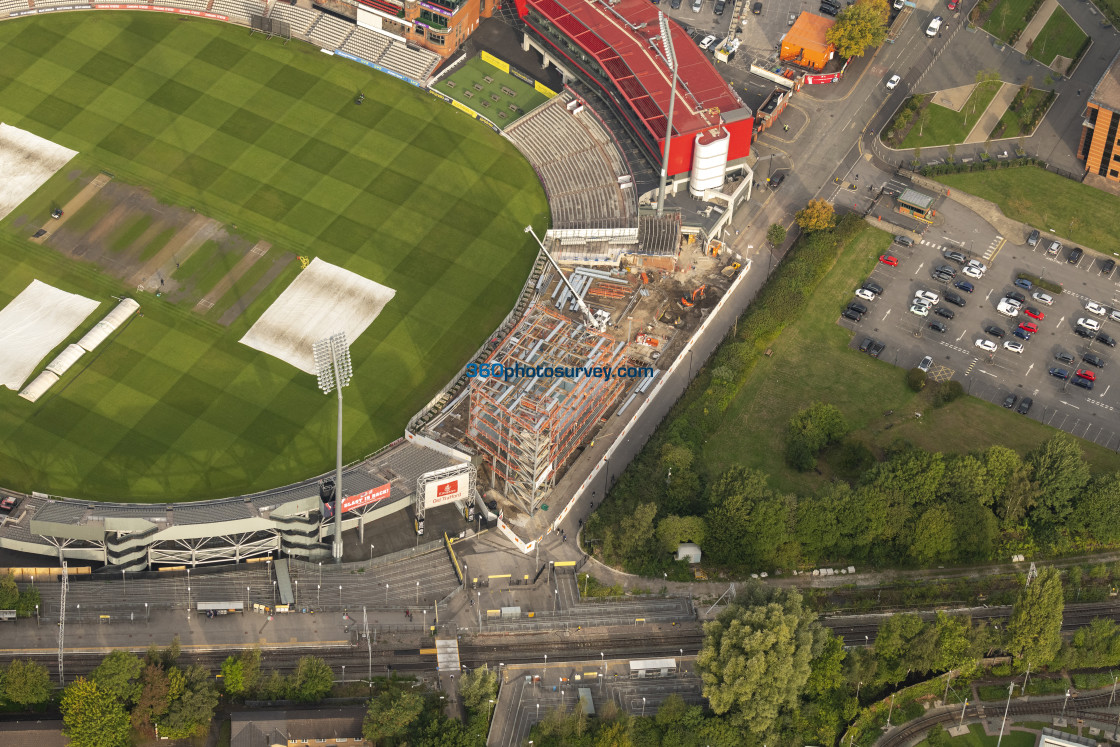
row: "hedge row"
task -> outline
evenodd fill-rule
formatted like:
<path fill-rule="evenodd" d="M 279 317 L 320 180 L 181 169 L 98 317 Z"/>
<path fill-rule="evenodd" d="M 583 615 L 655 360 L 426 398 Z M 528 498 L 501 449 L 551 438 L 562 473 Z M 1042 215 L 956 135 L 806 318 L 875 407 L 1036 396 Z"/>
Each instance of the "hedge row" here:
<path fill-rule="evenodd" d="M 1064 291 L 1062 286 L 1034 275 L 1026 273 L 1019 273 L 1017 278 L 1027 280 L 1039 288 L 1055 294 L 1060 294 Z"/>
<path fill-rule="evenodd" d="M 967 163 L 949 163 L 923 166 L 920 171 L 921 175 L 929 177 L 938 175 L 990 170 L 1034 165 L 1044 168 L 1046 164 L 1039 159 L 1032 157 L 1022 157 L 1014 159 L 993 161 L 982 161 Z"/>

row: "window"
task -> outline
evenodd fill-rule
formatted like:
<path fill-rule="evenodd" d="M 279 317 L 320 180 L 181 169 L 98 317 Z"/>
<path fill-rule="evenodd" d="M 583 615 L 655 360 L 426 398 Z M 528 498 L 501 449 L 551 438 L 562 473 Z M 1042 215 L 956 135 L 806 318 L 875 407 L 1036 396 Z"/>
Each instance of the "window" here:
<path fill-rule="evenodd" d="M 433 43 L 441 45 L 445 43 L 446 38 L 446 34 L 437 34 L 433 32 L 429 31 L 428 39 Z"/>
<path fill-rule="evenodd" d="M 1111 170 L 1110 172 L 1110 176 L 1115 177 L 1120 177 L 1120 171 L 1115 170 Z"/>

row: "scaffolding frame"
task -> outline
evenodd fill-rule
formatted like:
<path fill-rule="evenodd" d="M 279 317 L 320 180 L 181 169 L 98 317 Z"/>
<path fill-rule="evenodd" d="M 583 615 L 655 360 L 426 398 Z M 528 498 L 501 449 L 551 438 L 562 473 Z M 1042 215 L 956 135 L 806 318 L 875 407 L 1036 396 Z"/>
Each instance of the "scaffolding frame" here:
<path fill-rule="evenodd" d="M 505 376 L 476 377 L 471 380 L 468 434 L 490 468 L 491 485 L 532 516 L 554 487 L 557 473 L 574 454 L 596 425 L 613 407 L 629 380 L 621 378 L 584 375 L 591 368 L 611 369 L 612 374 L 624 360 L 625 341 L 591 329 L 586 325 L 538 304 L 530 308 L 485 361 L 492 366 L 498 364 L 514 372 Z M 581 369 L 577 375 L 567 375 L 575 369 Z"/>

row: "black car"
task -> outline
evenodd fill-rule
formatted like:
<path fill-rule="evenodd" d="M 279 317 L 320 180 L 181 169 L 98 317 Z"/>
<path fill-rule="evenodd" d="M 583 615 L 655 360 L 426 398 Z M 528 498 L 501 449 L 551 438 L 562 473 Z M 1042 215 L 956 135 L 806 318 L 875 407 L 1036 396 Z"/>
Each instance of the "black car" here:
<path fill-rule="evenodd" d="M 682 0 L 671 0 L 670 4 L 671 8 L 675 9 L 679 9 L 682 3 Z"/>
<path fill-rule="evenodd" d="M 1060 379 L 1068 379 L 1069 375 L 1069 371 L 1065 369 L 1056 367 L 1053 367 L 1048 370 L 1050 375 Z"/>
<path fill-rule="evenodd" d="M 752 7 L 752 14 L 758 15 L 762 13 L 763 6 L 762 2 L 755 2 Z"/>
<path fill-rule="evenodd" d="M 1027 239 L 1027 244 L 1032 247 L 1036 246 L 1039 242 L 1040 238 L 1040 232 L 1036 229 L 1032 230 Z"/>
<path fill-rule="evenodd" d="M 772 191 L 778 189 L 785 179 L 785 172 L 779 172 L 768 179 L 769 187 Z"/>
<path fill-rule="evenodd" d="M 1025 341 L 1029 341 L 1031 338 L 1031 333 L 1021 328 L 1017 328 L 1012 331 L 1013 336 L 1017 337 Z"/>
<path fill-rule="evenodd" d="M 949 273 L 946 273 L 938 271 L 934 271 L 931 275 L 932 279 L 942 283 L 948 283 L 953 280 L 953 275 Z"/>
<path fill-rule="evenodd" d="M 1101 274 L 1110 274 L 1115 268 L 1116 264 L 1115 260 L 1111 259 L 1107 259 L 1103 264 L 1101 270 Z"/>
<path fill-rule="evenodd" d="M 959 263 L 963 265 L 967 260 L 963 254 L 957 251 L 952 250 L 948 250 L 942 253 L 945 259 Z"/>
<path fill-rule="evenodd" d="M 1070 250 L 1067 260 L 1069 264 L 1077 264 L 1083 256 L 1083 249 L 1075 247 Z"/>
<path fill-rule="evenodd" d="M 959 280 L 954 283 L 954 287 L 955 287 L 967 293 L 974 293 L 975 288 L 970 282 L 963 280 Z"/>
<path fill-rule="evenodd" d="M 1092 331 L 1079 325 L 1074 327 L 1074 333 L 1083 338 L 1088 339 L 1092 339 L 1096 334 Z"/>
<path fill-rule="evenodd" d="M 838 14 L 838 10 L 830 6 L 822 4 L 818 9 L 820 13 L 831 16 L 835 16 Z"/>
<path fill-rule="evenodd" d="M 942 322 L 934 320 L 934 321 L 929 322 L 928 327 L 935 331 L 943 334 L 947 332 L 948 330 L 947 326 Z"/>
<path fill-rule="evenodd" d="M 885 348 L 885 343 L 875 341 L 872 345 L 868 352 L 871 357 L 875 358 L 879 358 L 881 353 Z"/>
<path fill-rule="evenodd" d="M 1012 393 L 1007 395 L 1003 401 L 1002 405 L 1004 408 L 1011 409 L 1015 406 L 1017 399 L 1017 395 Z"/>
<path fill-rule="evenodd" d="M 948 274 L 955 278 L 957 274 L 957 270 L 947 265 L 943 265 L 936 268 L 935 272 L 939 273 Z"/>
<path fill-rule="evenodd" d="M 1116 340 L 1111 336 L 1103 332 L 1097 334 L 1096 339 L 1106 345 L 1110 347 L 1116 347 Z"/>
<path fill-rule="evenodd" d="M 1087 353 L 1082 356 L 1082 360 L 1086 363 L 1098 368 L 1103 368 L 1105 365 L 1105 361 L 1100 357 L 1091 353 Z"/>
<path fill-rule="evenodd" d="M 1071 354 L 1063 351 L 1059 351 L 1055 356 L 1055 360 L 1068 365 L 1073 365 L 1075 360 L 1074 356 Z"/>
<path fill-rule="evenodd" d="M 1004 330 L 1003 330 L 997 326 L 992 325 L 985 328 L 985 332 L 990 335 L 998 339 L 1003 338 L 1006 334 Z"/>
<path fill-rule="evenodd" d="M 1016 291 L 1009 291 L 1005 293 L 1005 297 L 1012 299 L 1020 303 L 1020 304 L 1025 303 L 1026 298 L 1023 294 Z"/>
<path fill-rule="evenodd" d="M 718 16 L 723 15 L 726 5 L 726 0 L 716 0 L 714 7 L 714 14 Z"/>
<path fill-rule="evenodd" d="M 859 323 L 862 319 L 862 314 L 859 313 L 850 309 L 845 309 L 841 316 L 845 318 Z"/>
<path fill-rule="evenodd" d="M 871 347 L 875 341 L 869 337 L 864 339 L 859 346 L 859 351 L 864 353 L 868 352 Z"/>
<path fill-rule="evenodd" d="M 883 292 L 883 287 L 869 280 L 862 285 L 862 288 L 876 294 L 877 295 L 881 295 Z"/>
<path fill-rule="evenodd" d="M 943 307 L 939 306 L 934 309 L 934 314 L 943 318 L 948 319 L 953 319 L 955 315 L 953 311 Z"/>
<path fill-rule="evenodd" d="M 855 301 L 848 304 L 847 309 L 854 311 L 862 315 L 867 313 L 868 310 L 867 307 L 860 303 Z"/>
<path fill-rule="evenodd" d="M 943 295 L 945 300 L 959 307 L 964 307 L 966 303 L 965 299 L 956 293 L 948 292 Z"/>
<path fill-rule="evenodd" d="M 1074 375 L 1071 381 L 1074 385 L 1091 391 L 1093 388 L 1093 381 L 1084 378 L 1080 376 Z"/>
<path fill-rule="evenodd" d="M 1028 414 L 1033 404 L 1033 399 L 1029 397 L 1024 397 L 1020 402 L 1017 411 L 1019 414 L 1026 415 Z"/>
<path fill-rule="evenodd" d="M 913 239 L 904 235 L 894 235 L 894 243 L 909 247 L 913 247 L 915 243 Z"/>

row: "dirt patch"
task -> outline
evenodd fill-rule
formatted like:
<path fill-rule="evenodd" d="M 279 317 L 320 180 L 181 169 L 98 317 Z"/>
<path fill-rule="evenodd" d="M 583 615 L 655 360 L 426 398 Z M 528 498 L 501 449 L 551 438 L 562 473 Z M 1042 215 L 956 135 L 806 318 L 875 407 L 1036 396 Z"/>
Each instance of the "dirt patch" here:
<path fill-rule="evenodd" d="M 1052 61 L 1050 68 L 1061 75 L 1066 75 L 1073 62 L 1073 59 L 1059 55 L 1056 55 Z"/>
<path fill-rule="evenodd" d="M 59 218 L 53 220 L 42 228 L 49 232 L 37 238 L 32 236 L 31 241 L 38 243 L 47 243 L 53 232 L 57 233 L 77 212 L 91 200 L 111 181 L 111 177 L 103 171 L 85 185 L 80 192 L 63 207 L 63 215 Z M 80 172 L 72 172 L 72 180 L 80 178 Z M 21 216 L 22 222 L 26 222 L 25 216 Z"/>

